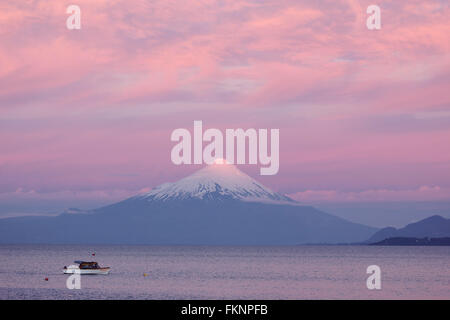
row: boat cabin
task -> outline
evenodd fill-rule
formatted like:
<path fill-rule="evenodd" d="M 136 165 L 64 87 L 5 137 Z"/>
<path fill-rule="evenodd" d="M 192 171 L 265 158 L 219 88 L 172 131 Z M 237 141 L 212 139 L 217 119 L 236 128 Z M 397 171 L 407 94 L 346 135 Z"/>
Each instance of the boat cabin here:
<path fill-rule="evenodd" d="M 82 269 L 99 269 L 100 267 L 97 262 L 91 262 L 81 261 L 77 261 L 78 264 L 79 262 L 79 268 Z"/>

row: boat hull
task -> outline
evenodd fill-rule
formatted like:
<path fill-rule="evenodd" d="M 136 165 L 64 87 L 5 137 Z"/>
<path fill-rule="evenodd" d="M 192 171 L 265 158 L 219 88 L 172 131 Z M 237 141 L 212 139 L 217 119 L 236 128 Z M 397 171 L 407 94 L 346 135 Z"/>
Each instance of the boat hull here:
<path fill-rule="evenodd" d="M 88 269 L 70 268 L 64 269 L 64 274 L 72 274 L 91 275 L 97 275 L 97 274 L 101 275 L 105 275 L 109 274 L 111 268 L 110 267 L 106 267 L 104 268 L 92 269 Z"/>

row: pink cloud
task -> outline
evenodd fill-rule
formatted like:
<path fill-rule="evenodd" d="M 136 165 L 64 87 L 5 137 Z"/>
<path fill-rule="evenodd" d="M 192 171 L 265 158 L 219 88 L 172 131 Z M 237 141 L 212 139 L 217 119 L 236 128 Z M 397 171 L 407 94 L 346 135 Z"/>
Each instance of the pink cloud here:
<path fill-rule="evenodd" d="M 81 0 L 76 2 L 82 9 L 82 30 L 69 32 L 65 27 L 65 4 L 59 1 L 3 2 L 0 7 L 0 190 L 11 192 L 20 187 L 36 191 L 125 189 L 137 190 L 181 177 L 194 169 L 174 167 L 169 160 L 171 130 L 180 127 L 191 127 L 193 120 L 203 119 L 208 126 L 221 128 L 238 127 L 281 128 L 281 174 L 264 181 L 273 188 L 291 192 L 310 189 L 363 190 L 413 190 L 419 185 L 440 185 L 443 190 L 450 187 L 449 162 L 450 117 L 446 114 L 450 109 L 450 76 L 449 7 L 440 1 L 379 1 L 382 11 L 382 30 L 371 32 L 365 26 L 367 1 L 197 1 L 193 2 L 163 1 L 94 1 Z"/>
<path fill-rule="evenodd" d="M 51 192 L 38 192 L 34 190 L 28 190 L 21 188 L 19 188 L 13 192 L 8 192 L 0 193 L 0 198 L 4 201 L 24 201 L 24 202 L 32 200 L 47 200 L 51 201 L 58 200 L 70 200 L 77 201 L 81 200 L 85 201 L 89 200 L 104 201 L 104 200 L 111 201 L 119 201 L 148 189 L 136 190 L 119 190 L 115 189 L 111 190 L 96 190 L 82 191 L 62 190 Z"/>
<path fill-rule="evenodd" d="M 371 190 L 367 190 L 351 192 L 346 192 L 335 190 L 308 190 L 294 193 L 289 195 L 291 197 L 299 201 L 308 203 L 327 202 L 368 202 L 411 201 L 437 201 L 448 200 L 450 197 L 450 188 L 441 188 L 438 186 L 422 186 L 416 189 L 400 190 L 379 189 Z"/>

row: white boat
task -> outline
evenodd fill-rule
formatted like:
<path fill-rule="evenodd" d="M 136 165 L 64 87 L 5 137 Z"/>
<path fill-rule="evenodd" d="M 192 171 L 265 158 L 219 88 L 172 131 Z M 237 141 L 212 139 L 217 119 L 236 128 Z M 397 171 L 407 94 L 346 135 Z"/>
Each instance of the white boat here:
<path fill-rule="evenodd" d="M 77 264 L 75 265 L 71 265 L 68 267 L 65 266 L 63 270 L 64 274 L 71 274 L 92 275 L 98 274 L 103 275 L 108 275 L 111 269 L 110 267 L 100 267 L 97 262 L 75 261 L 73 262 Z"/>

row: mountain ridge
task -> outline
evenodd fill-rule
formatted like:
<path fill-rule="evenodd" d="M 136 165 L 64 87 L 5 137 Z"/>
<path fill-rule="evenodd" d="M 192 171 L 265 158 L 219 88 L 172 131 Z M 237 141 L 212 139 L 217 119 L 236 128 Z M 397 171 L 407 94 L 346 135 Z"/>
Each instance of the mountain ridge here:
<path fill-rule="evenodd" d="M 388 227 L 381 229 L 366 241 L 368 243 L 374 243 L 382 241 L 389 238 L 441 238 L 450 237 L 450 220 L 438 215 L 434 215 L 410 224 L 409 224 L 402 228 Z"/>

